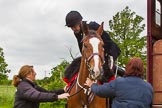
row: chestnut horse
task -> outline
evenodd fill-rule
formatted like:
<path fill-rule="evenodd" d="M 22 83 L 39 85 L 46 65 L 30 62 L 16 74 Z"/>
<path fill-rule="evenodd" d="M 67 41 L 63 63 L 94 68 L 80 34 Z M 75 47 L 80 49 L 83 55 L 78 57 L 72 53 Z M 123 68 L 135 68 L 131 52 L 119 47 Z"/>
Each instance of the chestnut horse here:
<path fill-rule="evenodd" d="M 83 43 L 82 54 L 81 63 L 79 71 L 78 76 L 75 83 L 73 85 L 69 92 L 70 96 L 71 95 L 67 101 L 67 108 L 107 108 L 106 105 L 106 98 L 101 98 L 97 96 L 90 92 L 90 89 L 89 89 L 85 86 L 84 85 L 85 82 L 87 77 L 89 77 L 97 82 L 98 79 L 101 75 L 103 71 L 102 66 L 104 62 L 104 53 L 103 44 L 104 44 L 101 38 L 101 35 L 103 31 L 103 22 L 98 29 L 97 31 L 89 30 L 87 24 L 83 24 L 83 29 L 84 37 L 82 41 Z"/>

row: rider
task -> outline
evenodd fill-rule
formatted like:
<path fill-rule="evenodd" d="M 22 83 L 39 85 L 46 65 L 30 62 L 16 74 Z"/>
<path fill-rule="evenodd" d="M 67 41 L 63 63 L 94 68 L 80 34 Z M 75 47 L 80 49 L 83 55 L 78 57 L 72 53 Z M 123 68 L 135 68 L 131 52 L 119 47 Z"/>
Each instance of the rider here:
<path fill-rule="evenodd" d="M 105 62 L 103 66 L 104 73 L 102 79 L 101 77 L 101 82 L 109 82 L 111 80 L 115 79 L 113 70 L 114 71 L 116 67 L 113 62 L 115 61 L 120 54 L 120 49 L 117 45 L 117 44 L 112 41 L 108 33 L 104 31 L 103 32 L 101 36 L 101 37 L 103 40 L 104 44 L 104 48 Z M 74 33 L 75 36 L 77 40 L 80 51 L 82 54 L 82 45 L 83 33 L 82 26 L 83 20 L 82 22 L 83 17 L 81 15 L 78 11 L 70 11 L 66 16 L 65 22 L 66 20 L 66 26 L 71 28 Z M 74 59 L 72 63 L 65 69 L 64 80 L 64 81 L 68 83 L 71 79 L 73 79 L 77 72 L 78 74 L 79 70 L 81 60 L 81 57 Z M 89 28 L 89 29 L 96 30 L 97 30 L 99 26 L 100 25 L 95 22 L 91 22 L 88 24 Z M 118 72 L 120 76 L 124 75 L 124 70 L 118 67 Z"/>

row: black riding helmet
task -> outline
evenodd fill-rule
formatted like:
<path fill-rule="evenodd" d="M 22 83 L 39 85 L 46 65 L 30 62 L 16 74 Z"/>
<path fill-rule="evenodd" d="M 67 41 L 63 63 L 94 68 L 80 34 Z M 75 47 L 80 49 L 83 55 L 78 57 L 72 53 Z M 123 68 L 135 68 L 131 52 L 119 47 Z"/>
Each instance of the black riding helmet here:
<path fill-rule="evenodd" d="M 66 16 L 66 26 L 71 27 L 72 27 L 77 24 L 79 24 L 82 19 L 83 19 L 80 13 L 76 11 L 70 11 Z"/>

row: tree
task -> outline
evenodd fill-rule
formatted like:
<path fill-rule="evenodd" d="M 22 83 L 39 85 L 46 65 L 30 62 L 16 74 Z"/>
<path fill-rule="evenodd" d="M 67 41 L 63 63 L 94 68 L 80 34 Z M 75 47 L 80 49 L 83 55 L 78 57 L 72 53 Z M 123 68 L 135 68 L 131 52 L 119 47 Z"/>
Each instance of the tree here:
<path fill-rule="evenodd" d="M 0 83 L 3 83 L 1 82 L 7 80 L 8 76 L 7 77 L 7 73 L 10 73 L 10 71 L 11 70 L 7 69 L 8 64 L 5 62 L 3 50 L 4 49 L 0 48 L 0 80 L 1 78 Z"/>
<path fill-rule="evenodd" d="M 125 67 L 126 62 L 127 63 L 130 58 L 135 56 L 137 57 L 141 57 L 145 64 L 146 64 L 146 36 L 140 36 L 141 33 L 144 29 L 145 28 L 145 24 L 142 24 L 143 18 L 130 10 L 128 6 L 125 9 L 120 12 L 118 12 L 114 17 L 113 15 L 113 20 L 111 20 L 109 21 L 110 31 L 107 31 L 110 35 L 113 40 L 118 44 L 121 50 L 121 53 L 118 59 L 119 63 L 119 66 Z"/>
<path fill-rule="evenodd" d="M 52 69 L 51 71 L 52 75 L 49 79 L 51 82 L 52 80 L 51 87 L 52 89 L 59 88 L 61 88 L 65 86 L 66 85 L 63 80 L 62 78 L 64 73 L 64 71 L 66 67 L 66 66 L 70 63 L 65 60 L 63 60 L 60 64 L 53 68 Z"/>
<path fill-rule="evenodd" d="M 66 84 L 63 80 L 62 77 L 62 76 L 64 73 L 64 71 L 67 65 L 69 65 L 69 62 L 65 60 L 63 60 L 60 64 L 55 67 L 54 66 L 51 70 L 52 76 L 48 78 L 46 77 L 42 80 L 37 80 L 37 83 L 41 84 L 43 88 L 45 88 L 49 90 L 52 90 L 60 88 L 64 88 Z M 57 101 L 56 101 L 52 103 L 42 103 L 45 104 L 49 104 L 50 106 L 59 105 L 65 105 L 66 101 L 64 100 L 59 100 Z"/>

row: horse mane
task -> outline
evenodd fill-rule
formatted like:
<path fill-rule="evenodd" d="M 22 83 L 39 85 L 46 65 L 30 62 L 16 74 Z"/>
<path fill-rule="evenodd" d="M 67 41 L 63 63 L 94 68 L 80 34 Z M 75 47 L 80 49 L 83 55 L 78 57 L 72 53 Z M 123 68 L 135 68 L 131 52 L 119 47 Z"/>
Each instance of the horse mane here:
<path fill-rule="evenodd" d="M 81 61 L 81 57 L 78 57 L 74 59 L 71 64 L 69 64 L 65 69 L 65 73 L 64 71 L 65 76 L 67 76 L 69 82 L 70 80 L 75 73 L 78 72 L 79 72 L 80 65 Z"/>

